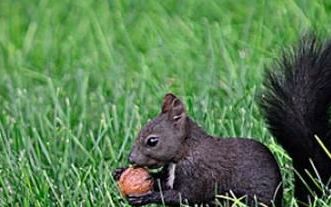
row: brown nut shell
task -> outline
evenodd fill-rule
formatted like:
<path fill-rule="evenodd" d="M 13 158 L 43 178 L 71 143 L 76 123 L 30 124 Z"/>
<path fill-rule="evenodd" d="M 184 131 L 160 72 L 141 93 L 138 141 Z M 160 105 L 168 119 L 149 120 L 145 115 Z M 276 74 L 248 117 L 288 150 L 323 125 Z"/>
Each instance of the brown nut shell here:
<path fill-rule="evenodd" d="M 152 178 L 147 170 L 143 168 L 134 168 L 130 167 L 123 172 L 118 182 L 119 187 L 121 192 L 124 196 L 129 196 L 127 195 L 133 196 L 137 196 L 145 194 L 151 191 L 154 183 Z"/>

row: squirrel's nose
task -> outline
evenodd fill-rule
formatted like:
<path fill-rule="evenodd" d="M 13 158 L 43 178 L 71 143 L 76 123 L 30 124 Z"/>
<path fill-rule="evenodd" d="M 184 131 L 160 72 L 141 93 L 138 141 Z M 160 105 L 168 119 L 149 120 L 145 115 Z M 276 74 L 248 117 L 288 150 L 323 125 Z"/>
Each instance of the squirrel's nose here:
<path fill-rule="evenodd" d="M 131 152 L 128 159 L 128 160 L 130 164 L 135 164 L 132 154 Z"/>

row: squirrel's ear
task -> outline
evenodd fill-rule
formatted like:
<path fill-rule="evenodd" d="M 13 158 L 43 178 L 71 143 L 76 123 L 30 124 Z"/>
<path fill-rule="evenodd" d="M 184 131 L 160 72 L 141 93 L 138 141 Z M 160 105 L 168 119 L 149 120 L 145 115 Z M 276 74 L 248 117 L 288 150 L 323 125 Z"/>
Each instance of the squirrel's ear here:
<path fill-rule="evenodd" d="M 163 100 L 162 113 L 168 113 L 170 118 L 174 120 L 178 120 L 183 117 L 185 116 L 185 109 L 184 105 L 181 101 L 181 100 L 177 98 L 174 94 L 170 93 L 169 93 L 165 95 Z"/>
<path fill-rule="evenodd" d="M 172 108 L 172 104 L 177 97 L 173 94 L 172 93 L 168 93 L 164 96 L 163 100 L 162 111 L 162 113 L 167 113 Z"/>

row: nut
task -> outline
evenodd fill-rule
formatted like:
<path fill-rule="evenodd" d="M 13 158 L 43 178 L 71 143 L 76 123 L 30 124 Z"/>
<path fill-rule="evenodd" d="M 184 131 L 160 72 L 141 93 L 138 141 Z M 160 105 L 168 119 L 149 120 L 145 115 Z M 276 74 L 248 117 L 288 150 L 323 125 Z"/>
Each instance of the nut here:
<path fill-rule="evenodd" d="M 147 193 L 151 191 L 154 183 L 152 178 L 147 170 L 143 168 L 134 168 L 130 167 L 125 170 L 120 177 L 118 183 L 121 193 L 125 196 L 129 196 L 127 195 L 134 196 L 139 196 Z"/>

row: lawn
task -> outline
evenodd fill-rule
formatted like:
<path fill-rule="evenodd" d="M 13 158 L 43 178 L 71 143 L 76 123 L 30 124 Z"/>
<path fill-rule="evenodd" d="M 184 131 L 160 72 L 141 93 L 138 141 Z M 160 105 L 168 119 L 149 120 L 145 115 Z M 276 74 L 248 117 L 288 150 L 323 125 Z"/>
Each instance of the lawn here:
<path fill-rule="evenodd" d="M 160 1 L 148 0 L 144 1 L 68 0 L 55 1 L 47 0 L 0 0 L 0 206 L 130 206 L 121 199 L 111 173 L 114 168 L 127 165 L 127 157 L 135 137 L 145 122 L 159 113 L 163 94 L 172 91 L 185 101 L 189 115 L 211 134 L 219 136 L 253 137 L 268 146 L 277 158 L 281 167 L 285 184 L 285 199 L 288 206 L 295 206 L 289 158 L 268 132 L 257 104 L 257 96 L 261 90 L 264 71 L 280 53 L 283 48 L 295 44 L 303 34 L 313 31 L 323 37 L 331 36 L 331 5 L 330 1 L 244 0 L 184 1 L 168 0 Z M 331 206 L 331 197 L 319 200 L 314 206 Z"/>

